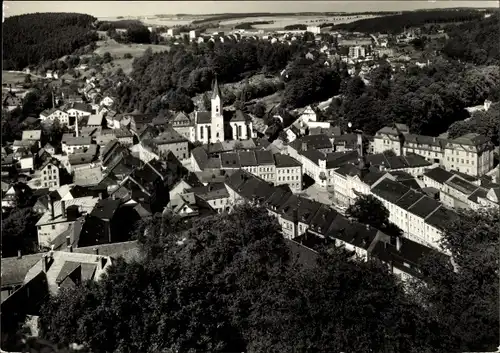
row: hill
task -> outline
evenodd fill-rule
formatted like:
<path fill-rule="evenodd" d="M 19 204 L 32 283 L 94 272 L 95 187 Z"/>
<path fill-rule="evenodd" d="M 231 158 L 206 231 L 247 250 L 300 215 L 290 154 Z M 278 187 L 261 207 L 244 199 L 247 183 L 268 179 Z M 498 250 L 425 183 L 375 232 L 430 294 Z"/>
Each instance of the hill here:
<path fill-rule="evenodd" d="M 403 32 L 405 28 L 414 27 L 418 27 L 432 23 L 448 23 L 470 21 L 476 19 L 482 18 L 485 14 L 475 10 L 444 9 L 446 10 L 432 10 L 420 11 L 404 12 L 400 14 L 386 16 L 359 20 L 349 23 L 345 23 L 334 26 L 335 29 L 341 29 L 353 32 L 376 33 L 398 33 Z"/>
<path fill-rule="evenodd" d="M 37 65 L 41 63 L 59 58 L 91 43 L 98 39 L 97 33 L 94 31 L 93 24 L 96 20 L 93 16 L 74 13 L 36 13 L 10 17 L 5 20 L 3 28 L 3 70 L 21 70 L 29 65 Z"/>

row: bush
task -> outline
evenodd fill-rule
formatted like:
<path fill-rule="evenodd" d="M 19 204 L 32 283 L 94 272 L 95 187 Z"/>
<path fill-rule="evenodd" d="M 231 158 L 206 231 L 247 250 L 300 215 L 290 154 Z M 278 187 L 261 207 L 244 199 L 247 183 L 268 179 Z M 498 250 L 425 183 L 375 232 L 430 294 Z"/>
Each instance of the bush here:
<path fill-rule="evenodd" d="M 132 59 L 132 55 L 129 53 L 125 53 L 124 55 L 124 59 Z"/>

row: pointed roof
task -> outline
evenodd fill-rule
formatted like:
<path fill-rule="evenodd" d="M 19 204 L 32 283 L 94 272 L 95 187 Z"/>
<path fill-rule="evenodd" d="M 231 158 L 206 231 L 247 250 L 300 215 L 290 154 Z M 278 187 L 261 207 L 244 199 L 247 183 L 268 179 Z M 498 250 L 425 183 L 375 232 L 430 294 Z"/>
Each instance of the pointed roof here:
<path fill-rule="evenodd" d="M 218 84 L 217 77 L 215 77 L 214 81 L 213 90 L 212 99 L 215 99 L 218 95 L 222 100 L 222 97 L 220 89 Z"/>

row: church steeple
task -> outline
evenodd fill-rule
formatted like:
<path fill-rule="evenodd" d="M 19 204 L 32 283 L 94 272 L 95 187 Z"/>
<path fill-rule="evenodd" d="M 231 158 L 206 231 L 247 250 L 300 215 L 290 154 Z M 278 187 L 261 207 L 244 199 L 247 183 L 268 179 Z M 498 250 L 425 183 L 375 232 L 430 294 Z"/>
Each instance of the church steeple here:
<path fill-rule="evenodd" d="M 217 79 L 217 76 L 215 76 L 213 87 L 213 90 L 212 99 L 214 99 L 218 96 L 221 100 L 222 98 L 222 94 L 221 96 L 220 90 Z"/>

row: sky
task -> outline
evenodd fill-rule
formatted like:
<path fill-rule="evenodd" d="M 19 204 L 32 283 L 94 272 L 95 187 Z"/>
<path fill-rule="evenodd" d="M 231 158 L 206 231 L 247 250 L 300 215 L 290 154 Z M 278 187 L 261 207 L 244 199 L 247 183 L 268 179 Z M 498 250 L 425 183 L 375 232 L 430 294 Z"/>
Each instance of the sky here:
<path fill-rule="evenodd" d="M 161 14 L 202 14 L 225 13 L 258 12 L 269 12 L 273 13 L 288 12 L 351 12 L 374 11 L 395 11 L 438 8 L 469 7 L 498 7 L 499 1 L 473 0 L 466 1 L 446 0 L 428 1 L 406 0 L 378 1 L 374 0 L 369 1 L 266 1 L 257 1 L 4 1 L 4 16 L 6 17 L 28 13 L 41 12 L 69 12 L 84 13 L 99 17 L 130 16 L 143 16 Z"/>

